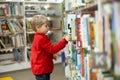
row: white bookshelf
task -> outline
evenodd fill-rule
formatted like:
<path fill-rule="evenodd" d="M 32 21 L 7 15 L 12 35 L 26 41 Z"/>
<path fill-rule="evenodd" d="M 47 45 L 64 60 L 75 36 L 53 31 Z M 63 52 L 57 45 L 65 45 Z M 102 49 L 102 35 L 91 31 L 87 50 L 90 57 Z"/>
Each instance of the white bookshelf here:
<path fill-rule="evenodd" d="M 23 21 L 23 27 L 24 33 L 17 33 L 15 32 L 11 34 L 13 34 L 17 35 L 18 34 L 23 34 L 24 36 L 24 46 L 22 47 L 16 47 L 16 49 L 19 48 L 17 49 L 21 49 L 25 52 L 22 53 L 23 58 L 22 56 L 23 60 L 19 62 L 16 61 L 12 62 L 8 60 L 9 61 L 5 62 L 9 64 L 0 64 L 0 73 L 2 73 L 12 71 L 20 70 L 30 68 L 30 62 L 27 56 L 27 52 L 29 48 L 30 50 L 30 46 L 28 46 L 26 42 L 26 38 L 27 34 L 33 34 L 36 32 L 32 31 L 27 31 L 25 24 L 25 20 L 28 18 L 32 18 L 30 17 L 26 17 L 25 14 L 24 12 L 22 16 L 0 16 L 0 19 L 5 20 L 3 19 L 13 20 L 22 19 Z M 18 0 L 1 0 L 0 3 L 4 5 L 5 6 L 4 4 L 11 3 L 21 3 L 23 7 L 23 12 L 32 11 L 38 11 L 38 10 L 26 10 L 25 8 L 28 4 L 35 5 L 40 5 L 40 4 L 44 5 L 48 4 L 52 6 L 53 7 L 55 7 L 55 10 L 49 10 L 48 12 L 56 12 L 57 15 L 53 16 L 47 16 L 49 19 L 54 20 L 58 19 L 59 21 L 62 20 L 61 16 L 62 18 L 61 3 L 63 1 L 57 0 L 58 1 L 50 0 L 46 1 L 48 2 L 44 1 L 34 1 L 30 0 L 32 1 Z M 61 27 L 62 27 L 60 22 L 59 24 L 59 29 L 58 27 L 57 29 L 58 26 L 57 23 L 55 24 L 54 22 L 54 26 L 55 25 L 57 25 L 56 28 L 55 30 L 54 28 L 53 32 L 56 33 L 53 35 L 57 36 L 56 39 L 56 41 L 59 41 L 61 39 L 62 35 Z M 15 48 L 13 47 L 9 47 L 11 48 L 0 49 L 0 51 L 6 51 L 4 52 L 11 51 Z M 61 56 L 59 59 L 55 61 L 54 59 L 54 63 L 56 63 L 54 64 L 59 63 L 61 62 Z M 10 34 L 12 33 L 6 34 L 4 34 L 0 33 L 0 37 L 6 36 L 7 35 L 12 35 Z M 42 10 L 42 11 L 46 13 L 47 11 L 48 10 Z M 60 54 L 60 53 L 61 52 L 57 53 Z M 40 9 L 39 12 L 40 11 L 41 11 Z"/>
<path fill-rule="evenodd" d="M 111 1 L 113 0 L 83 0 L 86 1 L 94 1 L 92 2 L 87 2 L 84 7 L 78 6 L 76 4 L 76 7 L 71 7 L 72 5 L 71 6 L 73 0 L 65 0 L 65 21 L 66 19 L 65 24 L 67 24 L 67 25 L 64 26 L 69 27 L 67 26 L 68 24 L 72 24 L 74 23 L 70 23 L 70 17 L 67 16 L 72 14 L 80 16 L 79 21 L 77 17 L 77 19 L 80 24 L 77 24 L 81 26 L 74 26 L 77 27 L 76 29 L 80 28 L 80 35 L 78 36 L 82 36 L 84 33 L 86 34 L 87 32 L 83 32 L 87 29 L 85 29 L 86 26 L 84 22 L 82 22 L 83 16 L 89 14 L 92 16 L 90 17 L 89 20 L 93 16 L 95 19 L 95 24 L 96 32 L 93 34 L 97 35 L 94 37 L 96 38 L 95 41 L 94 49 L 93 52 L 91 47 L 89 50 L 89 46 L 87 49 L 86 46 L 83 46 L 83 41 L 86 40 L 85 42 L 90 41 L 90 39 L 85 38 L 85 35 L 82 37 L 84 37 L 82 41 L 80 38 L 79 38 L 82 42 L 82 46 L 79 47 L 81 52 L 80 54 L 81 56 L 79 61 L 80 61 L 80 69 L 79 73 L 81 74 L 79 80 L 80 79 L 85 80 L 92 80 L 96 79 L 97 80 L 108 79 L 115 79 L 119 80 L 120 79 L 120 75 L 119 73 L 120 67 L 117 66 L 117 56 L 115 55 L 118 55 L 119 51 L 118 51 L 113 48 L 119 48 L 118 44 L 119 46 L 119 38 L 117 39 L 116 36 L 120 34 L 119 31 L 118 24 L 120 27 L 119 23 L 116 23 L 119 21 L 119 10 L 120 6 L 117 5 L 120 5 L 120 4 L 119 0 Z M 101 53 L 106 54 L 108 55 L 104 57 L 108 58 L 106 60 L 107 65 L 107 69 L 103 69 L 100 66 L 96 68 L 93 68 L 94 64 L 100 56 L 98 58 L 96 57 L 93 58 L 97 58 L 92 63 L 93 64 L 91 68 L 89 61 L 90 60 L 92 60 L 93 54 L 91 57 L 91 51 L 92 53 L 103 52 Z M 68 80 L 70 79 L 71 80 L 75 79 L 76 80 L 78 79 L 75 74 L 73 77 L 73 74 L 77 73 L 78 70 L 78 67 L 75 72 L 75 66 L 73 70 L 72 69 L 69 69 L 69 67 L 71 68 L 72 64 L 72 61 L 69 65 L 69 62 L 67 67 L 67 65 L 65 65 L 65 73 Z M 82 51 L 86 49 L 90 51 L 90 52 L 86 54 L 83 54 L 87 52 L 83 52 Z M 94 76 L 90 73 L 94 72 L 93 73 L 97 71 L 98 69 L 98 71 Z M 66 53 L 66 58 L 68 58 L 65 63 L 67 63 L 67 61 L 69 58 Z M 108 77 L 107 79 L 106 72 L 108 76 L 109 74 L 110 76 L 110 78 Z M 116 46 L 116 41 L 118 40 L 117 45 Z M 69 52 L 67 51 L 67 50 L 64 52 L 69 53 Z M 113 23 L 114 21 L 115 18 L 115 23 Z M 111 46 L 111 44 L 115 44 Z M 104 49 L 106 49 L 105 51 L 104 53 Z M 78 1 L 83 1 L 81 0 L 80 0 Z M 114 13 L 118 12 L 117 13 L 117 14 Z M 94 16 L 92 14 L 93 12 Z M 89 35 L 91 33 L 90 31 Z M 81 45 L 81 43 L 78 44 Z M 102 58 L 101 62 L 103 60 Z M 94 78 L 94 79 L 91 78 L 95 77 Z M 113 30 L 116 29 L 115 31 Z M 114 41 L 113 39 L 114 36 Z M 114 8 L 114 12 L 113 10 Z M 118 29 L 118 33 L 117 31 Z M 115 40 L 116 38 L 117 40 Z M 103 67 L 105 68 L 105 66 Z M 109 21 L 110 20 L 112 21 Z M 67 22 L 68 20 L 68 23 Z M 89 26 L 89 23 L 88 24 Z M 117 27 L 116 25 L 117 24 Z M 78 33 L 79 35 L 79 32 Z M 102 44 L 104 45 L 101 45 Z M 81 70 L 81 73 L 80 72 Z M 93 76 L 90 76 L 91 75 Z"/>

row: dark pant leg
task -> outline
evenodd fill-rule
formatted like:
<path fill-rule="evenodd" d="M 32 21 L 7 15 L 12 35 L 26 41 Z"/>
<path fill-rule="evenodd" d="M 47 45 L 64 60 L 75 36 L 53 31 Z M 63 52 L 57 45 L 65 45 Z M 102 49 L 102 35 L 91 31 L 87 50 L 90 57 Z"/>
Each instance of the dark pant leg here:
<path fill-rule="evenodd" d="M 39 75 L 35 75 L 36 79 L 37 80 L 50 80 L 50 74 L 43 74 Z"/>

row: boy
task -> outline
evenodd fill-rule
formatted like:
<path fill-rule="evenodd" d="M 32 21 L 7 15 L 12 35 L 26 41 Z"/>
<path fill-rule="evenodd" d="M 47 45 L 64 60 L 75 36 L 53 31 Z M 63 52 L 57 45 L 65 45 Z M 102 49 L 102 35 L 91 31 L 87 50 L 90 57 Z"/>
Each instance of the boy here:
<path fill-rule="evenodd" d="M 31 22 L 33 27 L 33 29 L 36 33 L 35 32 L 34 39 L 32 44 L 31 53 L 31 67 L 32 71 L 36 78 L 36 80 L 50 80 L 50 74 L 52 73 L 54 65 L 53 67 L 53 57 L 54 59 L 53 55 L 55 54 L 66 46 L 66 45 L 71 38 L 70 36 L 66 36 L 66 38 L 62 39 L 58 44 L 54 45 L 52 44 L 46 35 L 46 34 L 50 28 L 48 19 L 46 19 L 48 18 L 42 15 L 36 15 L 32 18 Z"/>

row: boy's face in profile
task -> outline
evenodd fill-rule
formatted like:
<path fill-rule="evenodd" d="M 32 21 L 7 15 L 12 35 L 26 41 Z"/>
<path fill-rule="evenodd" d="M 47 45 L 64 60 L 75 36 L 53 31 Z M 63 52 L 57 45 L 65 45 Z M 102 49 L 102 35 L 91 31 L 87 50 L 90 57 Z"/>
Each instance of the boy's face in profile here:
<path fill-rule="evenodd" d="M 44 23 L 43 25 L 36 27 L 37 32 L 41 33 L 46 34 L 50 28 L 48 24 L 49 23 Z"/>

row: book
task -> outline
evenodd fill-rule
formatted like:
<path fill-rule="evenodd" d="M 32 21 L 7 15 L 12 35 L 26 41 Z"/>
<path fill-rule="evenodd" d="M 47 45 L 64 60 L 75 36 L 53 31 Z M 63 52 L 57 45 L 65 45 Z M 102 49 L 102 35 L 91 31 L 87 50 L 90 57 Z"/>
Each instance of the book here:
<path fill-rule="evenodd" d="M 6 47 L 2 40 L 0 38 L 0 46 L 1 50 L 2 48 L 6 48 Z"/>
<path fill-rule="evenodd" d="M 2 24 L 0 19 L 0 34 L 2 34 L 2 30 L 1 26 Z"/>
<path fill-rule="evenodd" d="M 12 27 L 8 21 L 6 23 L 8 27 L 10 32 L 13 33 L 13 31 Z"/>
<path fill-rule="evenodd" d="M 120 2 L 114 2 L 113 6 L 114 12 L 114 16 L 115 24 L 114 25 L 115 29 L 116 43 L 115 42 L 116 46 L 116 47 L 115 59 L 114 57 L 115 61 L 114 69 L 116 74 L 119 75 L 120 75 L 120 59 L 119 61 L 120 53 L 120 41 L 119 43 L 120 37 L 120 30 L 119 32 L 120 28 L 119 25 L 120 27 L 120 21 L 119 23 L 120 19 L 120 15 L 118 14 L 120 14 L 119 9 L 120 11 L 120 4 L 119 6 Z"/>
<path fill-rule="evenodd" d="M 14 55 L 15 62 L 16 61 L 20 62 L 21 61 L 21 57 L 20 52 L 16 49 L 14 47 L 13 51 Z"/>

